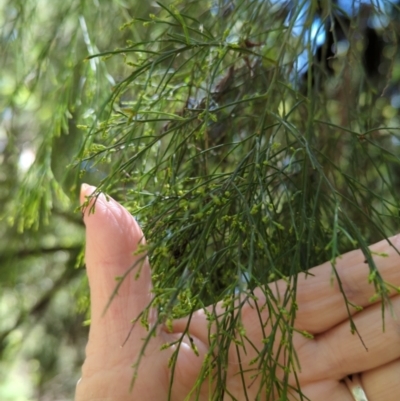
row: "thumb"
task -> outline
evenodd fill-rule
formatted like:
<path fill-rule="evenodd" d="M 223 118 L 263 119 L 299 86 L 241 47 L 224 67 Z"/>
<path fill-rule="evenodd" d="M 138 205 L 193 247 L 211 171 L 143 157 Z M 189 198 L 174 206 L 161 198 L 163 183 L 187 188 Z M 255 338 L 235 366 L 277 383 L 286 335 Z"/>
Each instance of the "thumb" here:
<path fill-rule="evenodd" d="M 102 341 L 108 344 L 110 339 L 119 344 L 112 344 L 118 346 L 122 345 L 132 327 L 132 320 L 137 318 L 140 314 L 151 301 L 151 274 L 149 264 L 145 254 L 134 254 L 139 245 L 145 243 L 143 234 L 138 224 L 128 211 L 113 199 L 101 194 L 91 199 L 88 205 L 84 210 L 84 220 L 86 227 L 86 252 L 85 257 L 91 295 L 91 321 L 90 340 L 95 341 L 97 348 Z M 84 183 L 81 189 L 81 203 L 97 189 Z M 131 334 L 137 338 L 143 337 L 144 329 L 139 322 Z"/>

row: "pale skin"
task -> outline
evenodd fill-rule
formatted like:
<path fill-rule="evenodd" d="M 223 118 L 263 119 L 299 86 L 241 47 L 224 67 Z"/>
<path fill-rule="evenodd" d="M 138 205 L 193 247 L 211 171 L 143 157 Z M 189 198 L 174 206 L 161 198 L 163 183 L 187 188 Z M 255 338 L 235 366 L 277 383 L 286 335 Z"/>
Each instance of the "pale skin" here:
<path fill-rule="evenodd" d="M 116 286 L 115 277 L 123 275 L 142 255 L 133 255 L 143 237 L 142 231 L 132 216 L 117 202 L 99 195 L 93 215 L 86 209 L 84 216 L 86 228 L 86 262 L 91 294 L 91 325 L 81 379 L 77 386 L 75 401 L 162 401 L 168 399 L 171 369 L 167 366 L 175 347 L 160 350 L 164 344 L 174 342 L 188 326 L 188 319 L 174 321 L 173 332 L 161 326 L 157 327 L 156 334 L 148 345 L 140 365 L 135 386 L 129 391 L 133 373 L 132 364 L 136 361 L 148 333 L 142 325 L 136 324 L 132 330 L 132 321 L 152 300 L 150 266 L 146 259 L 139 278 L 134 278 L 134 272 L 127 277 L 105 313 L 105 309 Z M 332 276 L 332 265 L 327 263 L 311 269 L 313 276 L 301 274 L 298 278 L 297 301 L 299 307 L 294 327 L 312 334 L 314 338 L 307 338 L 300 334 L 294 334 L 294 344 L 301 368 L 297 374 L 303 394 L 313 401 L 354 401 L 345 379 L 348 375 L 359 374 L 355 379 L 364 389 L 369 401 L 398 401 L 400 393 L 400 295 L 390 288 L 391 311 L 387 310 L 385 316 L 385 333 L 382 329 L 382 311 L 380 302 L 370 303 L 375 291 L 373 285 L 368 282 L 369 269 L 363 254 L 357 250 L 348 253 L 337 259 L 337 267 L 348 301 L 363 307 L 362 311 L 350 310 L 364 345 L 358 336 L 351 333 L 348 314 L 341 291 Z M 258 390 L 257 381 L 253 385 L 254 366 L 251 361 L 263 347 L 259 318 L 254 303 L 261 307 L 265 304 L 263 291 L 256 289 L 257 301 L 245 302 L 242 313 L 242 321 L 247 337 L 258 348 L 246 347 L 247 353 L 241 352 L 239 365 L 236 347 L 232 346 L 229 355 L 227 390 L 224 400 L 254 400 Z M 184 336 L 175 369 L 171 398 L 175 401 L 186 400 L 197 378 L 209 346 L 209 327 L 205 311 L 199 309 L 191 318 L 189 328 L 190 336 L 198 350 L 198 356 L 194 353 L 188 336 Z M 371 246 L 374 260 L 385 281 L 400 287 L 400 257 L 394 247 L 400 248 L 400 235 L 391 238 L 392 247 L 386 240 Z M 276 296 L 283 295 L 288 285 L 283 280 L 270 284 L 271 289 Z M 212 400 L 209 386 L 203 384 L 198 400 Z M 84 185 L 81 192 L 81 202 L 94 191 L 94 187 Z M 253 371 L 245 375 L 246 397 L 242 382 L 238 377 L 239 369 Z M 262 319 L 268 322 L 268 309 L 262 309 Z M 208 311 L 223 309 L 220 304 Z M 155 322 L 156 315 L 152 314 L 150 324 Z M 289 380 L 294 384 L 294 375 Z M 387 256 L 376 255 L 384 252 Z M 125 341 L 130 330 L 129 340 Z"/>

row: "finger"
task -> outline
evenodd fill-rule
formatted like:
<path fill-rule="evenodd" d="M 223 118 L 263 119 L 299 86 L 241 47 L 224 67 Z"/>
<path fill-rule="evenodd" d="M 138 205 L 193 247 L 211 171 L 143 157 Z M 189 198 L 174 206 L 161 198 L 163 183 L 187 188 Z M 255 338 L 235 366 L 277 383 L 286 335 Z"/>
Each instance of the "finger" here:
<path fill-rule="evenodd" d="M 396 360 L 385 365 L 363 373 L 361 377 L 363 387 L 370 401 L 377 401 L 381 400 L 390 401 L 398 401 L 400 392 L 400 360 Z"/>
<path fill-rule="evenodd" d="M 148 261 L 144 254 L 135 255 L 138 245 L 144 244 L 143 234 L 138 224 L 128 211 L 111 198 L 107 198 L 103 193 L 92 199 L 84 212 L 84 220 L 86 227 L 86 251 L 85 256 L 91 295 L 91 336 L 97 335 L 106 341 L 111 338 L 116 339 L 122 344 L 132 326 L 131 321 L 137 318 L 151 300 L 151 277 Z M 96 188 L 83 184 L 81 192 L 81 203 L 94 192 Z M 140 330 L 141 325 L 137 323 L 138 329 L 136 333 L 141 337 L 144 329 Z M 116 294 L 115 292 L 117 284 L 120 285 Z M 120 277 L 125 277 L 121 282 Z"/>
<path fill-rule="evenodd" d="M 301 391 L 304 397 L 302 398 L 312 401 L 354 401 L 354 399 L 350 392 L 345 383 L 335 380 L 324 380 L 302 386 Z M 300 401 L 300 398 L 298 394 L 297 396 L 293 396 L 292 400 Z"/>
<path fill-rule="evenodd" d="M 372 305 L 359 314 L 355 315 L 353 319 L 360 337 L 351 333 L 348 321 L 342 323 L 325 333 L 318 335 L 312 340 L 301 339 L 300 334 L 295 340 L 300 367 L 308 367 L 299 371 L 299 379 L 304 383 L 331 378 L 339 380 L 348 375 L 357 372 L 361 372 L 375 368 L 400 358 L 400 295 L 392 298 L 391 312 L 388 307 L 385 312 L 384 331 L 382 324 L 382 313 L 381 304 Z"/>
<path fill-rule="evenodd" d="M 354 314 L 358 311 L 352 306 L 347 309 L 344 294 L 348 302 L 358 306 L 365 307 L 371 304 L 370 299 L 375 293 L 375 285 L 367 280 L 370 271 L 364 255 L 359 249 L 347 253 L 336 259 L 336 270 L 341 283 L 341 289 L 337 278 L 334 275 L 332 264 L 327 262 L 310 270 L 308 274 L 303 274 L 298 275 L 296 300 L 298 307 L 296 322 L 296 329 L 305 330 L 314 334 L 323 332 L 348 318 L 349 313 Z M 400 286 L 400 235 L 390 237 L 391 244 L 384 240 L 370 247 L 374 261 L 384 281 L 395 286 Z M 270 286 L 273 292 L 282 296 L 287 288 L 287 282 L 279 281 Z M 389 286 L 389 295 L 393 295 L 397 291 Z M 262 299 L 266 298 L 260 290 L 256 294 Z"/>

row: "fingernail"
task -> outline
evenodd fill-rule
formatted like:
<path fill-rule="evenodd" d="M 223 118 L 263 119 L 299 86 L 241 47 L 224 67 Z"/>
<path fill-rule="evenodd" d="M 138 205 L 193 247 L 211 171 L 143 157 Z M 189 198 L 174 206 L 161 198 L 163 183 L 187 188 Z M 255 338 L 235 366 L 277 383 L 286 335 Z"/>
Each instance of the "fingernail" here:
<path fill-rule="evenodd" d="M 84 182 L 81 186 L 80 195 L 80 203 L 82 204 L 86 201 L 86 197 L 90 196 L 96 189 L 96 187 L 85 183 Z"/>

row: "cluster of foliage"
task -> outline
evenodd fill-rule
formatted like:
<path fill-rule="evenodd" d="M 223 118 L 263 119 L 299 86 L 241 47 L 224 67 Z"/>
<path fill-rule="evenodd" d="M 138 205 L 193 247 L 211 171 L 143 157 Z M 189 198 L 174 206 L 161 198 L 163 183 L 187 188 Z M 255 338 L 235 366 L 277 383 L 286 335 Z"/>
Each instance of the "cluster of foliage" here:
<path fill-rule="evenodd" d="M 399 95 L 397 88 L 400 77 L 398 8 L 395 2 L 354 2 L 346 11 L 338 1 L 291 2 L 243 0 L 214 2 L 170 1 L 132 5 L 117 1 L 65 1 L 49 6 L 45 1 L 3 2 L 2 43 L 6 50 L 1 65 L 6 74 L 0 84 L 2 119 L 0 129 L 1 204 L 4 263 L 0 265 L 2 314 L 8 317 L 0 327 L 4 356 L 22 343 L 34 322 L 58 343 L 50 350 L 48 342 L 34 349 L 29 357 L 38 362 L 38 387 L 57 372 L 62 341 L 74 346 L 85 337 L 75 310 L 69 308 L 63 325 L 62 303 L 78 294 L 80 313 L 86 313 L 88 295 L 78 257 L 82 242 L 80 216 L 75 213 L 80 182 L 88 182 L 122 202 L 140 222 L 146 234 L 153 271 L 155 302 L 163 319 L 185 315 L 223 298 L 229 304 L 237 293 L 251 294 L 253 288 L 283 277 L 288 283 L 288 303 L 296 297 L 295 274 L 330 259 L 334 270 L 336 256 L 360 246 L 367 258 L 378 298 L 387 291 L 366 245 L 397 232 L 399 217 Z M 292 361 L 291 337 L 295 308 L 276 322 L 287 335 L 288 366 Z M 21 159 L 28 149 L 34 154 L 36 161 L 25 171 Z M 265 367 L 275 364 L 272 354 L 262 362 Z M 236 328 L 226 325 L 227 338 Z"/>

